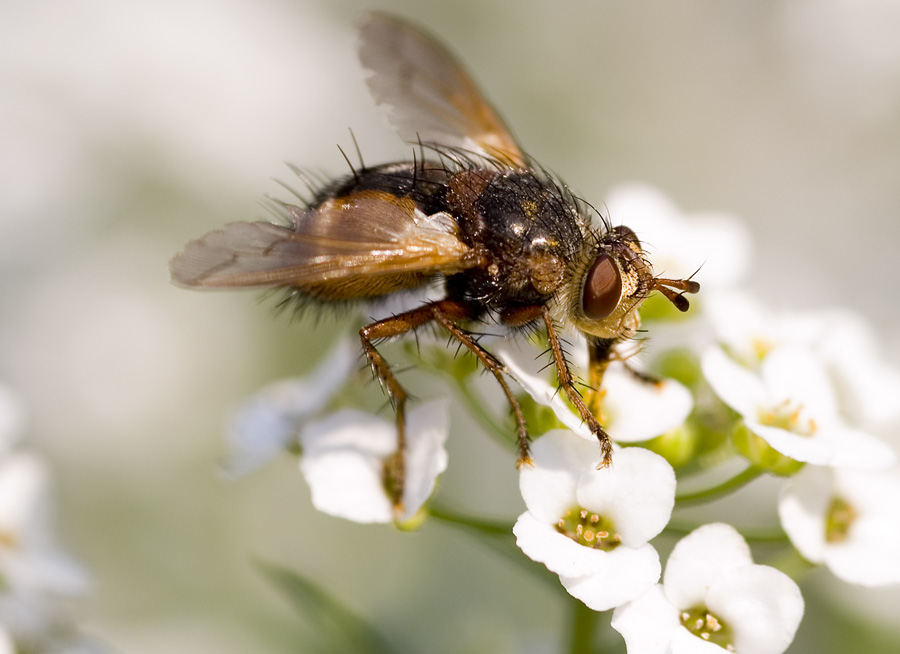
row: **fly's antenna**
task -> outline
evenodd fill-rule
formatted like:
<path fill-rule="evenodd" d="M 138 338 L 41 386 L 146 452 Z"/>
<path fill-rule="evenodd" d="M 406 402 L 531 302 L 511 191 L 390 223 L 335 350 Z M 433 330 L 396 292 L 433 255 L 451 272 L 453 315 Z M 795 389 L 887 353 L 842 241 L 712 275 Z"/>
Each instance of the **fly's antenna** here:
<path fill-rule="evenodd" d="M 692 279 L 696 272 L 688 278 L 681 280 L 668 279 L 662 278 L 654 278 L 652 283 L 651 290 L 656 290 L 663 294 L 679 311 L 685 312 L 690 308 L 690 303 L 683 293 L 698 293 L 700 289 L 700 284 Z"/>

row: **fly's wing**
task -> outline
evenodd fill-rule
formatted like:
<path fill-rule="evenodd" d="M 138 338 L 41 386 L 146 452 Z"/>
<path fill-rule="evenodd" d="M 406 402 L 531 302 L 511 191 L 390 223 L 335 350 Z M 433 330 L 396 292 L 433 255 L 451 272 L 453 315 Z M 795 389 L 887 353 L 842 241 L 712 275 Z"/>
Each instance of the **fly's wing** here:
<path fill-rule="evenodd" d="M 310 296 L 328 300 L 347 300 L 374 297 L 422 285 L 438 274 L 451 274 L 476 265 L 471 249 L 458 239 L 456 222 L 447 213 L 424 215 L 410 198 L 399 198 L 380 191 L 362 191 L 327 201 L 318 207 L 304 210 L 290 206 L 287 213 L 294 226 L 285 227 L 266 222 L 235 222 L 191 242 L 170 263 L 172 279 L 176 284 L 197 288 L 220 288 L 285 286 L 298 288 Z"/>
<path fill-rule="evenodd" d="M 388 105 L 390 121 L 405 140 L 484 155 L 513 167 L 526 167 L 527 159 L 502 121 L 454 57 L 439 43 L 416 27 L 388 15 L 373 13 L 360 25 L 358 53 L 361 63 L 370 73 L 367 83 L 376 103 Z"/>

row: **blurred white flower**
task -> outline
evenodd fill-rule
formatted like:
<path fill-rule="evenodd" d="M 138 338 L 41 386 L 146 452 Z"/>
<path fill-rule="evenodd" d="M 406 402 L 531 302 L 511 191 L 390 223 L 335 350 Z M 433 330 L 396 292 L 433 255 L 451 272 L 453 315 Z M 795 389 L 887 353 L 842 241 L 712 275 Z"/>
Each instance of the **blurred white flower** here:
<path fill-rule="evenodd" d="M 900 420 L 900 369 L 886 362 L 871 326 L 860 316 L 847 310 L 836 310 L 828 313 L 828 329 L 824 331 L 817 348 L 827 365 L 833 379 L 842 411 L 847 418 L 859 426 L 879 428 Z"/>
<path fill-rule="evenodd" d="M 775 311 L 769 309 L 749 294 L 735 290 L 709 293 L 704 296 L 704 313 L 713 329 L 714 336 L 733 358 L 746 367 L 754 369 L 765 359 L 766 355 L 782 346 L 812 347 L 820 340 L 828 325 L 822 313 Z"/>
<path fill-rule="evenodd" d="M 45 638 L 57 629 L 60 621 L 64 621 L 60 599 L 81 595 L 88 590 L 89 582 L 87 574 L 57 543 L 52 526 L 48 471 L 42 461 L 30 454 L 12 454 L 0 460 L 0 578 L 4 584 L 0 596 L 0 623 L 7 626 L 16 640 L 28 641 Z"/>
<path fill-rule="evenodd" d="M 246 401 L 233 413 L 226 428 L 226 438 L 230 453 L 223 465 L 223 472 L 230 477 L 237 477 L 250 473 L 290 447 L 297 444 L 300 429 L 330 402 L 335 393 L 341 388 L 358 363 L 359 357 L 358 345 L 351 339 L 346 338 L 339 341 L 310 374 L 306 376 L 282 380 L 267 386 Z"/>
<path fill-rule="evenodd" d="M 540 562 L 557 575 L 568 592 L 594 610 L 607 610 L 640 596 L 658 580 L 660 571 L 659 555 L 648 541 L 660 533 L 668 522 L 674 505 L 675 475 L 670 465 L 658 455 L 641 448 L 617 449 L 610 467 L 597 469 L 602 457 L 598 448 L 564 430 L 550 431 L 535 441 L 532 448 L 534 465 L 523 467 L 520 474 L 520 489 L 528 510 L 518 518 L 513 530 L 519 547 L 531 559 Z"/>
<path fill-rule="evenodd" d="M 621 361 L 612 361 L 606 371 L 602 385 L 602 425 L 614 442 L 639 442 L 654 438 L 682 424 L 692 410 L 693 398 L 686 388 L 674 380 L 664 379 L 656 383 L 646 383 L 627 370 Z M 561 423 L 583 438 L 596 443 L 597 439 L 581 418 L 564 399 L 555 381 L 555 368 L 546 368 L 544 358 L 529 344 L 506 340 L 493 347 L 493 352 L 506 366 L 510 374 L 537 403 L 551 408 Z M 581 373 L 585 366 L 579 364 L 586 349 L 580 336 L 567 336 L 575 345 L 576 354 L 571 357 L 570 364 L 574 377 L 587 378 Z"/>
<path fill-rule="evenodd" d="M 748 429 L 782 454 L 798 461 L 822 465 L 875 468 L 891 466 L 896 457 L 888 445 L 866 433 L 848 426 L 841 420 L 835 395 L 823 363 L 808 350 L 787 346 L 779 348 L 767 355 L 760 365 L 758 373 L 749 370 L 727 356 L 721 348 L 715 346 L 708 349 L 702 357 L 702 369 L 706 379 L 720 398 L 741 415 Z"/>
<path fill-rule="evenodd" d="M 695 273 L 704 290 L 729 287 L 738 283 L 746 276 L 752 257 L 752 238 L 746 226 L 734 216 L 722 213 L 705 213 L 685 214 L 666 196 L 654 187 L 635 183 L 614 188 L 607 196 L 606 203 L 611 221 L 614 225 L 623 224 L 635 231 L 653 264 L 655 274 L 671 278 L 687 278 Z"/>
<path fill-rule="evenodd" d="M 432 494 L 438 476 L 446 469 L 448 457 L 444 444 L 448 434 L 448 404 L 446 400 L 435 400 L 415 407 L 406 417 L 406 432 L 405 473 L 402 514 L 395 515 L 391 498 L 385 484 L 385 463 L 397 451 L 396 423 L 353 409 L 339 411 L 321 420 L 308 423 L 299 434 L 302 450 L 300 469 L 310 487 L 313 505 L 322 512 L 361 523 L 386 523 L 396 520 L 399 524 L 412 519 Z"/>
<path fill-rule="evenodd" d="M 58 545 L 53 531 L 48 472 L 43 462 L 31 454 L 13 454 L 0 461 L 0 568 L 6 586 L 15 589 L 37 589 L 59 595 L 79 595 L 87 590 L 88 580 L 84 570 L 69 557 Z"/>
<path fill-rule="evenodd" d="M 900 583 L 900 474 L 896 471 L 859 471 L 808 466 L 793 478 L 783 491 L 778 506 L 782 526 L 799 552 L 810 561 L 825 564 L 835 576 L 847 582 L 867 586 L 879 586 Z"/>
<path fill-rule="evenodd" d="M 900 419 L 900 371 L 885 361 L 871 327 L 862 317 L 848 310 L 830 309 L 815 311 L 777 311 L 766 308 L 759 301 L 744 293 L 731 291 L 704 295 L 704 309 L 718 341 L 730 355 L 746 367 L 757 368 L 768 353 L 786 345 L 808 348 L 821 358 L 834 385 L 842 414 L 853 423 L 865 427 L 880 427 Z"/>
<path fill-rule="evenodd" d="M 728 524 L 714 523 L 700 527 L 677 543 L 668 560 L 662 584 L 654 586 L 647 594 L 616 609 L 612 617 L 612 626 L 621 633 L 631 654 L 661 654 L 694 652 L 712 654 L 722 648 L 742 654 L 780 654 L 790 645 L 803 614 L 804 604 L 799 588 L 788 576 L 773 568 L 753 563 L 749 548 L 741 535 Z"/>

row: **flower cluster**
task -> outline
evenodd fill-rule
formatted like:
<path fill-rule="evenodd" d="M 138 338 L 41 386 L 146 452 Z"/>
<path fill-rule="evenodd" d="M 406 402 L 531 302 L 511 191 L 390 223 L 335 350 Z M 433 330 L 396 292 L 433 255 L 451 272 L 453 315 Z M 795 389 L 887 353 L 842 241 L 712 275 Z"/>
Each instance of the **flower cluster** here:
<path fill-rule="evenodd" d="M 442 400 L 427 402 L 413 408 L 406 417 L 407 449 L 405 456 L 407 463 L 402 510 L 399 515 L 393 510 L 390 489 L 386 483 L 387 467 L 397 448 L 396 428 L 393 422 L 357 409 L 343 409 L 324 415 L 324 409 L 341 389 L 357 365 L 358 355 L 351 340 L 340 340 L 311 376 L 281 380 L 263 389 L 237 409 L 229 422 L 227 434 L 230 445 L 230 455 L 223 468 L 228 476 L 239 476 L 251 472 L 282 451 L 298 452 L 300 470 L 310 487 L 313 505 L 324 513 L 362 523 L 409 522 L 431 496 L 436 480 L 447 466 L 447 452 L 443 446 L 448 434 L 448 404 Z"/>
<path fill-rule="evenodd" d="M 39 457 L 21 448 L 18 443 L 24 426 L 24 412 L 18 397 L 0 385 L 0 653 L 35 651 L 99 651 L 78 633 L 66 609 L 65 600 L 83 595 L 89 584 L 85 571 L 57 543 L 53 529 L 51 510 L 50 475 L 47 466 Z"/>
<path fill-rule="evenodd" d="M 639 235 L 658 274 L 679 278 L 696 274 L 704 290 L 686 317 L 650 297 L 641 313 L 653 341 L 624 343 L 608 367 L 597 395 L 600 421 L 616 444 L 612 464 L 604 468 L 595 437 L 567 401 L 539 343 L 523 338 L 482 340 L 522 390 L 518 395 L 533 437 L 531 464 L 520 467 L 520 491 L 526 508 L 511 529 L 522 552 L 557 575 L 566 592 L 594 611 L 614 610 L 612 622 L 633 654 L 709 650 L 714 646 L 746 654 L 779 654 L 790 645 L 805 609 L 798 585 L 784 571 L 754 563 L 750 548 L 738 528 L 718 522 L 671 530 L 670 521 L 679 504 L 720 498 L 764 473 L 784 480 L 777 511 L 784 544 L 848 583 L 873 586 L 900 582 L 900 478 L 893 449 L 881 436 L 900 419 L 900 371 L 883 362 L 872 334 L 861 319 L 843 311 L 771 311 L 739 289 L 752 260 L 748 234 L 736 219 L 719 213 L 684 217 L 670 201 L 653 189 L 635 185 L 615 191 L 606 202 L 613 222 L 628 225 Z M 352 345 L 341 341 L 311 377 L 284 381 L 262 391 L 236 412 L 229 429 L 233 455 L 226 468 L 235 475 L 251 470 L 281 450 L 299 454 L 300 469 L 311 489 L 313 504 L 323 512 L 359 522 L 392 522 L 410 526 L 414 517 L 426 516 L 437 479 L 447 464 L 448 402 L 415 402 L 407 417 L 406 472 L 402 514 L 392 509 L 388 470 L 397 448 L 393 422 L 350 407 L 327 413 L 334 397 L 347 404 L 346 383 L 358 360 Z M 498 425 L 497 412 L 473 386 L 473 367 L 426 343 L 411 354 L 419 363 L 443 373 L 488 432 L 512 434 Z M 579 334 L 564 334 L 572 370 L 577 379 L 588 379 L 584 345 Z M 690 530 L 674 547 L 664 570 L 653 539 Z M 716 470 L 734 470 L 736 460 L 745 468 L 736 477 L 696 490 Z M 682 483 L 693 488 L 690 494 L 675 494 Z"/>

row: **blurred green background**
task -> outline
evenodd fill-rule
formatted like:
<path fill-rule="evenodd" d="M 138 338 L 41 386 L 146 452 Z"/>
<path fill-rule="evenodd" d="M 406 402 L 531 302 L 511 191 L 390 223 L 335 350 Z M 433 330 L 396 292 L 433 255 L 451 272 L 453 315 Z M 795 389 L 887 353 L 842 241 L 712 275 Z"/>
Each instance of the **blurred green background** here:
<path fill-rule="evenodd" d="M 468 66 L 530 153 L 597 205 L 617 183 L 638 180 L 657 185 L 688 211 L 719 209 L 742 215 L 757 240 L 758 262 L 751 286 L 775 306 L 848 306 L 873 318 L 891 361 L 900 362 L 900 304 L 894 278 L 900 235 L 900 4 L 892 0 L 496 2 L 373 2 L 309 0 L 48 1 L 0 5 L 0 379 L 22 394 L 29 411 L 28 443 L 50 460 L 55 476 L 60 537 L 94 574 L 95 590 L 76 610 L 86 631 L 115 651 L 144 654 L 172 651 L 197 653 L 304 652 L 306 627 L 255 566 L 256 561 L 276 562 L 320 582 L 374 623 L 404 652 L 554 652 L 567 619 L 558 595 L 507 561 L 439 523 L 412 534 L 351 524 L 314 513 L 296 466 L 286 459 L 234 484 L 218 477 L 224 419 L 233 404 L 276 378 L 301 373 L 318 358 L 336 323 L 274 321 L 252 293 L 196 294 L 169 285 L 167 261 L 186 241 L 226 222 L 265 216 L 258 199 L 265 193 L 286 194 L 271 178 L 292 179 L 283 161 L 336 175 L 347 171 L 336 144 L 352 150 L 351 127 L 369 164 L 404 157 L 408 153 L 368 97 L 355 58 L 353 25 L 367 8 L 392 10 L 439 33 Z M 834 582 L 821 570 L 803 587 L 809 610 L 792 651 L 896 651 L 900 636 L 897 590 L 859 592 Z M 512 459 L 492 442 L 456 423 L 441 497 L 479 514 L 512 520 L 522 509 Z"/>

